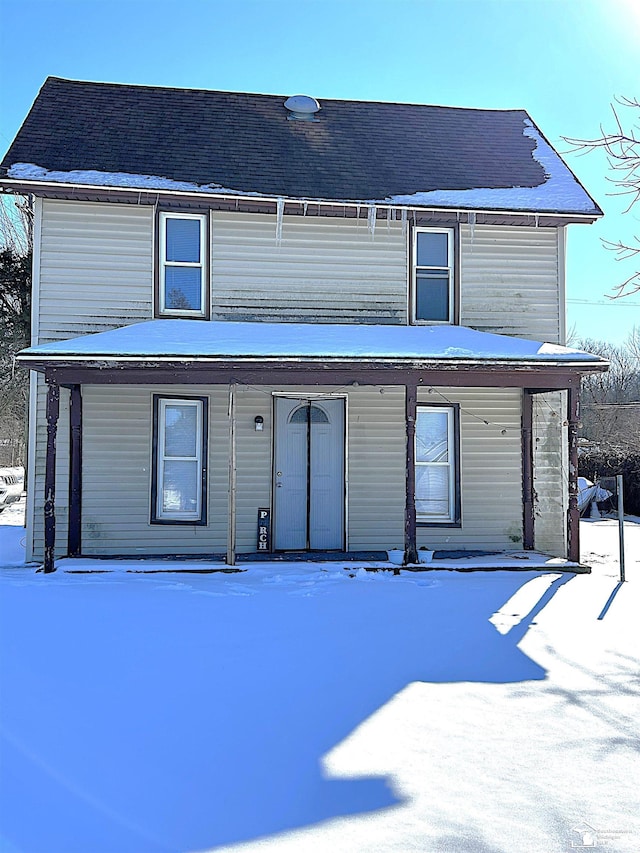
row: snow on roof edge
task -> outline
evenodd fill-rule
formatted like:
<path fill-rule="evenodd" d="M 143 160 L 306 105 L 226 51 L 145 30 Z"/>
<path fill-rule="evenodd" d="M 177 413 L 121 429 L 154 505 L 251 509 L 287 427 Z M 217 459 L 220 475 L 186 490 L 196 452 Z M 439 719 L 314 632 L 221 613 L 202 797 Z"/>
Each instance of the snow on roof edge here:
<path fill-rule="evenodd" d="M 431 205 L 459 207 L 472 207 L 497 210 L 526 210 L 542 212 L 569 212 L 603 216 L 602 212 L 562 159 L 546 140 L 529 118 L 524 120 L 524 135 L 537 143 L 532 153 L 533 158 L 543 168 L 546 181 L 535 187 L 481 188 L 462 190 L 437 190 L 390 197 L 386 200 L 390 203 L 426 206 Z M 550 201 L 554 204 L 552 209 L 548 206 Z"/>
<path fill-rule="evenodd" d="M 301 360 L 307 359 L 344 360 L 447 360 L 455 363 L 507 361 L 528 363 L 603 364 L 607 363 L 598 356 L 558 345 L 473 330 L 462 326 L 430 326 L 323 324 L 213 321 L 162 319 L 132 324 L 128 326 L 28 348 L 17 355 L 20 361 L 77 359 L 172 360 L 276 359 Z"/>
<path fill-rule="evenodd" d="M 261 198 L 316 202 L 321 201 L 331 204 L 353 204 L 407 207 L 429 207 L 451 209 L 481 209 L 491 211 L 504 211 L 601 216 L 602 212 L 564 162 L 544 138 L 530 119 L 525 119 L 523 133 L 537 143 L 532 156 L 543 168 L 547 180 L 534 187 L 488 188 L 419 191 L 411 194 L 390 196 L 377 199 L 333 199 L 280 196 L 225 187 L 217 183 L 199 184 L 157 176 L 118 172 L 104 172 L 96 170 L 76 170 L 66 171 L 50 170 L 36 164 L 16 162 L 6 171 L 9 179 L 42 182 L 111 189 L 138 189 L 255 198 Z"/>

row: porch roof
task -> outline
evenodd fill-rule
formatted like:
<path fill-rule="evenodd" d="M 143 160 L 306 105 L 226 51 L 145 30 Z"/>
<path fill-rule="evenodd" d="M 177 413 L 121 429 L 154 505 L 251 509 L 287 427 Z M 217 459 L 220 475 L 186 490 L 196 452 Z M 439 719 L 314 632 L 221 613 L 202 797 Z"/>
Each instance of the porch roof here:
<path fill-rule="evenodd" d="M 146 364 L 199 362 L 224 364 L 230 360 L 249 366 L 254 363 L 356 363 L 374 367 L 376 363 L 402 363 L 408 366 L 462 366 L 477 365 L 485 367 L 561 367 L 586 372 L 606 369 L 608 363 L 598 356 L 558 345 L 479 331 L 461 326 L 442 325 L 428 326 L 285 323 L 161 319 L 138 323 L 111 330 L 31 347 L 19 352 L 18 361 L 33 368 L 59 367 L 72 364 L 77 367 L 142 366 Z"/>

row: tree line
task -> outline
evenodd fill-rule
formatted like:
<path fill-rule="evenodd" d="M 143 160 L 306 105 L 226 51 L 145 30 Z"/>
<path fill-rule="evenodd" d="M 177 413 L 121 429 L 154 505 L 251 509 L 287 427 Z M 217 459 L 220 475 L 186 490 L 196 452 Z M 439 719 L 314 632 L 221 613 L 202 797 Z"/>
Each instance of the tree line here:
<path fill-rule="evenodd" d="M 600 355 L 610 362 L 609 372 L 585 376 L 582 381 L 581 420 L 581 443 L 579 455 L 579 475 L 594 481 L 600 478 L 623 474 L 625 511 L 640 516 L 640 327 L 635 327 L 624 343 L 617 345 L 587 338 L 572 341 L 572 346 Z"/>
<path fill-rule="evenodd" d="M 28 372 L 16 367 L 14 354 L 30 344 L 30 334 L 32 239 L 32 208 L 28 199 L 21 197 L 4 197 L 0 204 L 0 466 L 15 466 L 24 464 L 26 455 L 26 433 L 28 398 Z"/>

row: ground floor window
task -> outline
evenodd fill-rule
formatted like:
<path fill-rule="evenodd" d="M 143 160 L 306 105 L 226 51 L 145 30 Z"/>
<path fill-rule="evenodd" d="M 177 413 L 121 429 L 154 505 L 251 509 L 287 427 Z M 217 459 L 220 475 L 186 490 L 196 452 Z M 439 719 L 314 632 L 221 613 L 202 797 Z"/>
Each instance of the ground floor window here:
<path fill-rule="evenodd" d="M 152 523 L 175 523 L 206 524 L 207 398 L 184 398 L 153 396 L 153 448 L 151 518 Z"/>
<path fill-rule="evenodd" d="M 459 472 L 459 445 L 458 408 L 454 406 L 418 406 L 416 426 L 415 481 L 416 516 L 418 523 L 429 524 L 458 524 L 460 519 Z"/>

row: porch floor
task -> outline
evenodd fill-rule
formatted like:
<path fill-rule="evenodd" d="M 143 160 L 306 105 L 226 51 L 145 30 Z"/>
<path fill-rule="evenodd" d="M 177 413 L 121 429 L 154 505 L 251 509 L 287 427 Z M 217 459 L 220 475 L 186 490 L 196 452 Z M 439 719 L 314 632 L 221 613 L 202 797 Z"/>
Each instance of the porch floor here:
<path fill-rule="evenodd" d="M 519 571 L 539 570 L 578 573 L 590 573 L 590 567 L 562 558 L 532 551 L 487 552 L 483 551 L 435 551 L 432 562 L 400 567 L 386 559 L 386 552 L 366 551 L 362 552 L 287 552 L 283 554 L 242 554 L 237 556 L 237 566 L 233 567 L 226 564 L 224 556 L 174 558 L 159 556 L 96 557 L 58 558 L 55 563 L 57 570 L 68 573 L 119 572 L 150 573 L 205 573 L 224 572 L 229 573 L 274 568 L 274 563 L 286 563 L 288 568 L 301 568 L 307 565 L 320 566 L 324 564 L 331 570 L 342 567 L 346 572 L 361 568 L 369 571 L 392 570 L 399 568 L 403 571 L 420 572 L 447 570 L 464 572 L 502 570 Z"/>

